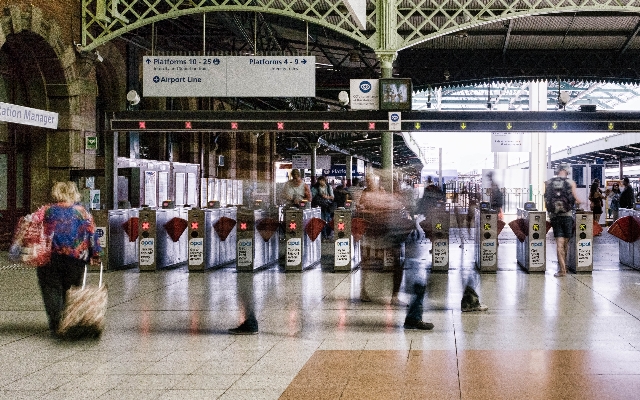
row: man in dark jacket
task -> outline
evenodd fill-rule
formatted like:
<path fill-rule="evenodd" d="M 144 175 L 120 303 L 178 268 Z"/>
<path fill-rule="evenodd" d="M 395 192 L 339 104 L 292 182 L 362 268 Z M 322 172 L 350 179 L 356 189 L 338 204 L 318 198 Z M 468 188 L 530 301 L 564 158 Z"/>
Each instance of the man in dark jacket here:
<path fill-rule="evenodd" d="M 620 196 L 620 208 L 633 208 L 634 202 L 634 196 L 633 189 L 630 184 L 628 176 L 623 179 L 623 188 L 622 192 Z"/>

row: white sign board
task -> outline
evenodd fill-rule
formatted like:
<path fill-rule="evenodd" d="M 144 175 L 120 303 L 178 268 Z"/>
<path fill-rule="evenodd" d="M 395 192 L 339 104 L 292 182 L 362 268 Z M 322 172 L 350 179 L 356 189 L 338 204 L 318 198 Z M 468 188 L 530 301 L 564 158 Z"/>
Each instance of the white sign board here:
<path fill-rule="evenodd" d="M 95 231 L 98 237 L 98 242 L 99 246 L 103 249 L 105 249 L 107 245 L 107 228 L 105 227 L 96 227 Z"/>
<path fill-rule="evenodd" d="M 144 56 L 143 61 L 143 96 L 148 97 L 223 97 L 227 95 L 226 57 L 175 56 Z"/>
<path fill-rule="evenodd" d="M 157 171 L 145 171 L 144 174 L 144 192 L 145 196 L 144 200 L 146 205 L 150 207 L 156 207 L 157 182 Z"/>
<path fill-rule="evenodd" d="M 237 240 L 237 267 L 248 267 L 252 265 L 253 261 L 253 240 L 250 238 L 242 238 Z"/>
<path fill-rule="evenodd" d="M 433 266 L 444 267 L 448 265 L 449 261 L 449 241 L 446 239 L 437 239 L 433 241 L 432 250 L 432 260 Z"/>
<path fill-rule="evenodd" d="M 316 157 L 316 168 L 319 169 L 330 169 L 331 167 L 331 156 L 329 155 L 322 155 Z"/>
<path fill-rule="evenodd" d="M 481 258 L 481 266 L 492 266 L 496 264 L 497 258 L 497 239 L 492 239 L 490 240 L 483 240 L 481 246 L 480 254 Z"/>
<path fill-rule="evenodd" d="M 188 244 L 188 265 L 193 266 L 198 266 L 204 263 L 204 238 L 190 238 Z"/>
<path fill-rule="evenodd" d="M 311 167 L 311 155 L 309 154 L 304 154 L 300 155 L 292 155 L 292 168 L 295 169 L 310 169 Z"/>
<path fill-rule="evenodd" d="M 379 83 L 378 79 L 350 79 L 350 104 L 352 109 L 379 110 Z"/>
<path fill-rule="evenodd" d="M 336 240 L 334 246 L 334 266 L 339 267 L 347 266 L 351 259 L 350 251 L 351 247 L 349 238 L 342 238 Z"/>
<path fill-rule="evenodd" d="M 593 254 L 592 239 L 580 239 L 577 244 L 577 267 L 588 267 L 592 265 L 593 261 Z"/>
<path fill-rule="evenodd" d="M 7 103 L 0 102 L 0 121 L 15 123 L 19 124 L 28 125 L 46 128 L 57 129 L 58 123 L 58 113 L 41 110 Z"/>
<path fill-rule="evenodd" d="M 139 265 L 146 266 L 152 266 L 155 262 L 155 242 L 154 238 L 148 238 L 140 240 L 139 255 Z"/>
<path fill-rule="evenodd" d="M 299 266 L 302 262 L 302 238 L 289 238 L 286 244 L 286 266 Z"/>
<path fill-rule="evenodd" d="M 227 97 L 315 97 L 315 57 L 275 56 L 245 56 L 243 57 L 227 57 Z"/>
<path fill-rule="evenodd" d="M 401 113 L 399 112 L 389 112 L 389 130 L 392 131 L 400 131 L 401 129 Z"/>
<path fill-rule="evenodd" d="M 364 173 L 365 169 L 365 165 L 364 160 L 360 159 L 357 159 L 357 166 L 356 171 L 360 173 Z"/>
<path fill-rule="evenodd" d="M 529 152 L 531 147 L 530 133 L 518 132 L 494 132 L 492 135 L 491 152 Z"/>
<path fill-rule="evenodd" d="M 530 251 L 529 258 L 530 267 L 542 267 L 546 261 L 544 251 L 544 241 L 541 239 L 531 239 L 529 246 Z"/>
<path fill-rule="evenodd" d="M 143 95 L 147 97 L 315 97 L 315 57 L 277 56 L 144 56 L 143 61 Z"/>

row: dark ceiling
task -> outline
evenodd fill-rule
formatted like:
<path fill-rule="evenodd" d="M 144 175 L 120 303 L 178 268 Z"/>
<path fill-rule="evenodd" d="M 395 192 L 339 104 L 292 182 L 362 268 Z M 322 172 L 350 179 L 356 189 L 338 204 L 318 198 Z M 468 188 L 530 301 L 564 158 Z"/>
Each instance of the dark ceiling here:
<path fill-rule="evenodd" d="M 545 79 L 557 82 L 640 82 L 640 14 L 591 12 L 587 13 L 563 13 L 526 17 L 487 24 L 426 41 L 417 46 L 400 51 L 394 65 L 394 76 L 411 78 L 416 90 L 477 84 L 485 82 L 506 82 Z M 313 55 L 317 58 L 316 98 L 261 98 L 221 99 L 229 109 L 260 110 L 343 110 L 337 102 L 338 91 L 349 91 L 349 78 L 375 78 L 379 76 L 379 63 L 373 51 L 328 29 L 277 15 L 261 13 L 236 13 L 219 12 L 206 14 L 204 47 L 208 53 L 247 55 L 256 53 Z M 192 15 L 156 23 L 153 36 L 150 24 L 121 37 L 137 50 L 136 57 L 141 54 L 203 54 L 203 15 Z M 380 134 L 364 138 L 342 133 L 318 134 L 302 133 L 294 137 L 281 135 L 278 141 L 278 153 L 285 157 L 310 151 L 308 144 L 322 139 L 330 144 L 319 147 L 319 154 L 328 154 L 363 153 L 375 164 L 380 165 Z M 394 164 L 398 166 L 409 165 L 419 169 L 420 163 L 401 139 L 397 137 Z M 297 147 L 290 145 L 295 139 Z"/>

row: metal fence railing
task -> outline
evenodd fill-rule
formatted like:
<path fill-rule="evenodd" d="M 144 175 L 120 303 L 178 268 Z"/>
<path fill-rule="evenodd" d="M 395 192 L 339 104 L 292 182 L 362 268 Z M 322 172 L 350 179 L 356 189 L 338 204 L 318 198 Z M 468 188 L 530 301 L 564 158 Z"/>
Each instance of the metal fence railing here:
<path fill-rule="evenodd" d="M 451 182 L 446 187 L 447 200 L 455 207 L 460 207 L 467 210 L 470 204 L 477 203 L 481 201 L 491 202 L 491 189 L 482 189 L 481 184 L 466 182 Z M 503 213 L 515 214 L 518 208 L 522 208 L 525 202 L 531 201 L 535 202 L 539 210 L 544 210 L 544 193 L 541 191 L 532 191 L 528 188 L 501 188 L 500 191 L 503 198 Z"/>

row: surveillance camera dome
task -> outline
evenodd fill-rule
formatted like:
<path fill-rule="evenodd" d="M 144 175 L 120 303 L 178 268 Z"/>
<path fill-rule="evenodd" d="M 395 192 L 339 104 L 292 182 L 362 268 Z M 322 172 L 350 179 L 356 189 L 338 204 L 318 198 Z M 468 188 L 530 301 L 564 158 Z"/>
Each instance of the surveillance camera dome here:
<path fill-rule="evenodd" d="M 570 96 L 569 92 L 565 91 L 561 91 L 559 95 L 559 101 L 562 105 L 566 105 L 570 100 Z"/>
<path fill-rule="evenodd" d="M 132 105 L 136 105 L 140 102 L 140 98 L 138 94 L 135 90 L 131 90 L 127 93 L 126 97 L 130 104 Z"/>
<path fill-rule="evenodd" d="M 340 104 L 343 105 L 343 106 L 348 104 L 349 102 L 349 94 L 345 91 L 341 91 L 338 95 L 338 99 Z"/>

